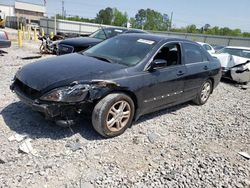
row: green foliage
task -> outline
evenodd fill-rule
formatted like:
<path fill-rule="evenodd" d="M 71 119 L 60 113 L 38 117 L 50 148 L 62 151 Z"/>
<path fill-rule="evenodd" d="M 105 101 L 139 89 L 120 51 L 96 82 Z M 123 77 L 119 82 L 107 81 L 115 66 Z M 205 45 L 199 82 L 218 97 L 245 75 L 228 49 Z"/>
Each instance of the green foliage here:
<path fill-rule="evenodd" d="M 77 16 L 69 16 L 65 18 L 58 14 L 56 15 L 57 19 L 64 19 L 72 21 L 84 22 L 95 23 L 95 20 L 93 19 L 85 18 Z M 53 16 L 52 18 L 54 19 Z"/>
<path fill-rule="evenodd" d="M 188 25 L 186 28 L 186 32 L 189 33 L 197 33 L 198 32 L 196 26 L 197 25 L 191 24 L 193 25 Z"/>
<path fill-rule="evenodd" d="M 128 19 L 128 17 L 126 12 L 124 13 L 120 12 L 119 10 L 115 8 L 113 9 L 109 7 L 108 7 L 105 9 L 100 10 L 95 19 L 97 23 L 109 25 L 122 26 L 123 26 L 127 23 Z"/>
<path fill-rule="evenodd" d="M 113 11 L 113 20 L 112 25 L 119 26 L 125 26 L 125 25 L 128 21 L 128 16 L 126 12 L 124 13 L 120 12 L 118 9 L 114 8 Z"/>
<path fill-rule="evenodd" d="M 242 33 L 243 32 L 239 29 L 231 29 L 227 27 L 225 27 L 221 28 L 217 26 L 213 27 L 212 28 L 209 24 L 209 27 L 205 28 L 205 26 L 199 29 L 193 24 L 185 27 L 179 28 L 174 28 L 170 31 L 174 32 L 191 33 L 196 33 L 205 34 L 214 35 L 227 36 L 244 37 L 250 37 L 250 33 L 246 32 Z"/>
<path fill-rule="evenodd" d="M 167 14 L 162 15 L 162 14 L 154 10 L 150 9 L 140 9 L 136 15 L 135 16 L 135 22 L 131 25 L 133 26 L 133 24 L 137 28 L 148 30 L 152 30 L 165 31 L 168 29 L 169 24 L 169 20 Z"/>
<path fill-rule="evenodd" d="M 95 19 L 90 19 L 77 16 L 69 16 L 65 18 L 60 15 L 56 15 L 57 19 L 63 19 L 75 21 L 95 23 L 110 25 L 119 26 L 125 26 L 128 21 L 130 22 L 132 28 L 136 28 L 140 29 L 158 31 L 166 31 L 170 29 L 171 24 L 169 18 L 167 14 L 162 14 L 152 9 L 140 9 L 135 16 L 129 19 L 127 14 L 120 11 L 116 8 L 108 7 L 100 10 L 97 15 Z M 239 29 L 231 29 L 227 27 L 223 27 L 221 28 L 217 26 L 211 27 L 210 24 L 206 24 L 202 27 L 198 29 L 196 25 L 192 24 L 185 27 L 177 28 L 171 28 L 171 32 L 193 33 L 197 33 L 213 35 L 230 36 L 246 37 L 250 37 L 250 32 L 243 32 Z"/>
<path fill-rule="evenodd" d="M 97 15 L 96 18 L 96 22 L 102 24 L 111 25 L 113 18 L 113 12 L 112 8 L 108 7 L 105 9 L 101 9 Z"/>

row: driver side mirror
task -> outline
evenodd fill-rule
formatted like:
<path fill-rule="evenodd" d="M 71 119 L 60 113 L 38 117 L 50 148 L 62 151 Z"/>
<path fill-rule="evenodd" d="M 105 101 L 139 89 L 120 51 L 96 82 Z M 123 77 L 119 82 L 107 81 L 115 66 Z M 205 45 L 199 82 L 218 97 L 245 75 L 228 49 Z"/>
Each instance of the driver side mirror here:
<path fill-rule="evenodd" d="M 165 67 L 167 66 L 167 61 L 164 59 L 156 59 L 151 63 L 150 70 L 153 70 Z"/>

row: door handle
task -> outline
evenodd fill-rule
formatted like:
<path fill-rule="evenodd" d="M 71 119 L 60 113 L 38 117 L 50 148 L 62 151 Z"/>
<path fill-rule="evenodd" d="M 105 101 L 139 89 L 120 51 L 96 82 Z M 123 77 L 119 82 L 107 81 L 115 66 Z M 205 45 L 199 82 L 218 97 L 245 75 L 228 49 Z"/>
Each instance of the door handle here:
<path fill-rule="evenodd" d="M 177 76 L 181 76 L 184 75 L 184 72 L 180 71 L 177 73 Z"/>
<path fill-rule="evenodd" d="M 208 70 L 208 66 L 204 66 L 203 68 L 204 70 Z"/>

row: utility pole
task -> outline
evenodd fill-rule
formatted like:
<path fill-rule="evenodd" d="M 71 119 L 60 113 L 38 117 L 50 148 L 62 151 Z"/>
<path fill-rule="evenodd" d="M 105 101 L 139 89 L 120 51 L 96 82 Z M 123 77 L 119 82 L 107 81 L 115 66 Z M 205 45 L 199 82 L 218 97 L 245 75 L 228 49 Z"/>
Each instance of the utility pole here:
<path fill-rule="evenodd" d="M 54 33 L 56 36 L 57 32 L 57 22 L 56 24 L 57 20 L 57 15 L 55 13 L 54 22 Z"/>
<path fill-rule="evenodd" d="M 62 0 L 62 17 L 64 20 L 64 12 L 65 14 L 64 7 L 64 0 Z"/>
<path fill-rule="evenodd" d="M 169 24 L 168 31 L 170 31 L 172 27 L 173 13 L 174 12 L 171 12 L 170 23 Z"/>

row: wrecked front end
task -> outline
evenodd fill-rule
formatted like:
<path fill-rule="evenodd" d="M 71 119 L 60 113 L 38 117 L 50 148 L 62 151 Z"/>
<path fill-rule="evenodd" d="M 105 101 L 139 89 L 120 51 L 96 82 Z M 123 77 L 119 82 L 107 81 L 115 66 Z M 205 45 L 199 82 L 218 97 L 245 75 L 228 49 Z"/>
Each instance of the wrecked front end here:
<path fill-rule="evenodd" d="M 230 69 L 230 75 L 232 79 L 233 80 L 239 83 L 246 83 L 250 82 L 250 61 L 245 62 L 247 63 L 240 64 L 235 66 Z"/>
<path fill-rule="evenodd" d="M 239 83 L 245 83 L 250 82 L 250 60 L 246 58 L 232 55 L 228 54 L 213 54 L 214 58 L 215 57 L 220 60 L 222 71 L 222 77 L 230 79 L 235 81 Z"/>
<path fill-rule="evenodd" d="M 11 90 L 16 93 L 20 100 L 32 108 L 32 110 L 42 113 L 46 119 L 55 121 L 58 125 L 63 126 L 69 126 L 75 124 L 78 118 L 82 114 L 91 114 L 95 104 L 98 100 L 110 92 L 119 85 L 114 82 L 105 80 L 93 80 L 89 82 L 81 81 L 71 83 L 69 86 L 59 87 L 44 93 L 37 91 L 23 83 L 19 80 L 15 79 L 13 83 L 10 87 Z"/>

